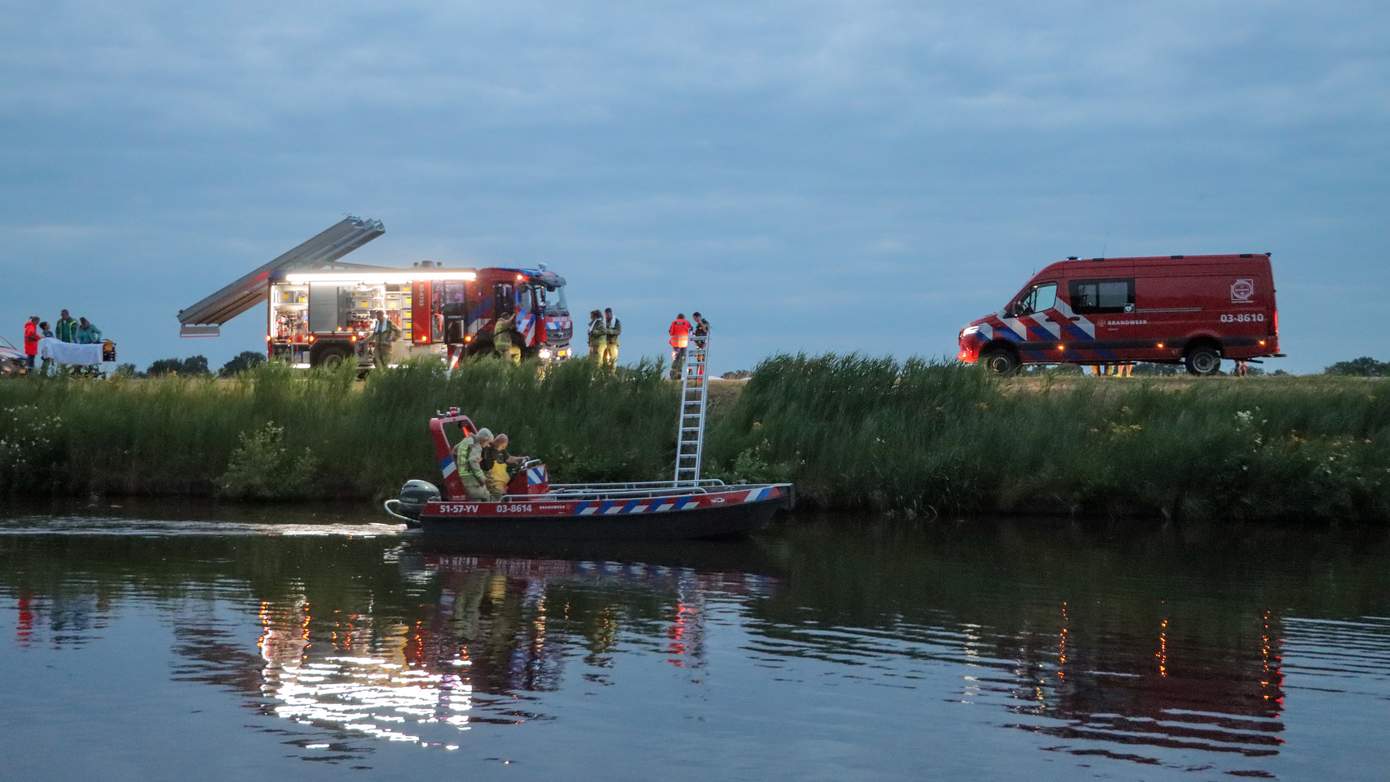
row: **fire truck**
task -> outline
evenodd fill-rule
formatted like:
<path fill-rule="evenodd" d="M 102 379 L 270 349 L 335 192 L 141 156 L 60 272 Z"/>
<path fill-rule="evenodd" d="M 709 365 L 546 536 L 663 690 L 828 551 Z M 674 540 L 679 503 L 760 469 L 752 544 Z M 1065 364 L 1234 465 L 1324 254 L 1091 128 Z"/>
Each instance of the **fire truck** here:
<path fill-rule="evenodd" d="M 1244 360 L 1283 356 L 1279 349 L 1278 316 L 1270 254 L 1244 254 L 1080 259 L 1074 257 L 1049 265 L 1035 275 L 1002 310 L 971 322 L 958 334 L 959 360 L 968 363 L 982 362 L 991 370 L 1005 375 L 1023 364 L 1102 364 L 1143 362 L 1184 364 L 1192 375 L 1216 375 L 1223 359 Z"/>
<path fill-rule="evenodd" d="M 565 279 L 546 268 L 461 268 L 424 260 L 404 269 L 346 263 L 340 258 L 384 232 L 381 222 L 350 217 L 179 313 L 182 337 L 218 336 L 222 324 L 263 301 L 267 302 L 267 357 L 301 367 L 333 366 L 352 361 L 364 370 L 372 365 L 371 331 L 378 309 L 401 330 L 401 339 L 393 345 L 392 362 L 423 356 L 457 358 L 492 351 L 493 328 L 500 313 L 516 315 L 514 344 L 520 344 L 524 356 L 556 361 L 569 358 L 573 327 L 564 294 Z"/>

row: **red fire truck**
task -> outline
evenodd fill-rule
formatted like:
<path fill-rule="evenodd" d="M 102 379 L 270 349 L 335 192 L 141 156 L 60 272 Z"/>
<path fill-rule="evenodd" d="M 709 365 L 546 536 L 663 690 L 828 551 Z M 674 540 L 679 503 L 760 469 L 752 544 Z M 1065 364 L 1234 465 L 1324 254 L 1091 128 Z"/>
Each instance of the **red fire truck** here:
<path fill-rule="evenodd" d="M 428 260 L 406 269 L 364 267 L 340 268 L 329 271 L 289 271 L 272 273 L 269 283 L 268 357 L 300 366 L 331 366 L 350 360 L 364 368 L 372 364 L 370 340 L 374 312 L 380 310 L 401 329 L 402 339 L 393 346 L 392 362 L 425 355 L 444 358 L 451 346 L 459 356 L 492 352 L 493 328 L 499 311 L 515 315 L 516 344 L 520 344 L 524 358 L 568 359 L 572 327 L 565 299 L 563 278 L 549 270 L 516 268 L 452 269 Z"/>
<path fill-rule="evenodd" d="M 382 222 L 350 216 L 179 313 L 182 337 L 217 337 L 221 325 L 264 300 L 268 303 L 266 340 L 268 356 L 300 366 L 333 365 L 352 360 L 364 368 L 372 363 L 369 342 L 373 311 L 382 310 L 402 331 L 401 340 L 393 345 L 392 362 L 420 355 L 462 355 L 492 351 L 493 329 L 498 312 L 514 313 L 523 356 L 552 360 L 568 359 L 573 328 L 564 293 L 565 279 L 541 266 L 536 268 L 447 268 L 434 261 L 422 261 L 406 269 L 345 263 L 340 258 L 384 233 Z"/>
<path fill-rule="evenodd" d="M 1278 316 L 1269 254 L 1246 254 L 1079 259 L 1073 258 L 1051 264 L 1033 277 L 1002 311 L 974 320 L 959 333 L 959 360 L 970 364 L 980 360 L 995 373 L 1011 373 L 1022 364 L 1091 363 L 1184 363 L 1191 374 L 1210 375 L 1219 372 L 1222 359 L 1245 360 L 1281 356 L 1278 341 Z"/>

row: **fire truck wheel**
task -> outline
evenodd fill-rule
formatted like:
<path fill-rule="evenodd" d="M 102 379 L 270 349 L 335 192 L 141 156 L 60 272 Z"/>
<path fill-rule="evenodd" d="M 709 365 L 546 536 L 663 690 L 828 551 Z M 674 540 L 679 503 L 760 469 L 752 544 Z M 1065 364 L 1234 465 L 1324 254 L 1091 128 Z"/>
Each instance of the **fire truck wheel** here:
<path fill-rule="evenodd" d="M 1185 356 L 1186 368 L 1190 374 L 1198 376 L 1207 376 L 1216 374 L 1220 370 L 1221 360 L 1221 355 L 1218 347 L 1211 344 L 1200 344 L 1188 350 Z"/>
<path fill-rule="evenodd" d="M 347 353 L 346 349 L 339 347 L 329 347 L 323 349 L 316 354 L 312 365 L 330 368 L 335 368 L 341 365 L 347 358 Z"/>
<path fill-rule="evenodd" d="M 1017 371 L 1019 367 L 1019 361 L 1016 355 L 1006 348 L 995 348 L 986 351 L 981 357 L 982 364 L 992 373 L 1002 375 L 1009 375 Z"/>

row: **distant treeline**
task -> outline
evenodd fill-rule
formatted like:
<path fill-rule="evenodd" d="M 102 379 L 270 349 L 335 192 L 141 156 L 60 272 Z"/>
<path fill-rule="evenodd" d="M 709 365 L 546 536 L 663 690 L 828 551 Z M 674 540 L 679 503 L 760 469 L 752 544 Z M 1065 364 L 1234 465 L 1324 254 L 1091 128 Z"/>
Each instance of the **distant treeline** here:
<path fill-rule="evenodd" d="M 802 499 L 821 507 L 870 509 L 926 517 L 997 513 L 1390 521 L 1390 385 L 1352 378 L 1076 378 L 1052 376 L 993 378 L 975 368 L 927 362 L 830 355 L 773 357 L 759 365 L 745 384 L 717 384 L 705 461 L 708 475 L 732 481 L 794 480 Z M 184 373 L 148 380 L 24 379 L 0 383 L 0 492 L 45 495 L 193 495 L 264 499 L 369 498 L 388 496 L 408 477 L 440 480 L 425 422 L 437 410 L 458 404 L 481 425 L 510 433 L 515 451 L 544 457 L 557 481 L 660 479 L 671 474 L 677 392 L 656 362 L 607 373 L 587 361 L 572 361 L 547 370 L 482 361 L 448 377 L 438 365 L 418 362 L 356 380 L 355 367 L 303 372 L 278 364 L 259 365 L 228 380 Z"/>

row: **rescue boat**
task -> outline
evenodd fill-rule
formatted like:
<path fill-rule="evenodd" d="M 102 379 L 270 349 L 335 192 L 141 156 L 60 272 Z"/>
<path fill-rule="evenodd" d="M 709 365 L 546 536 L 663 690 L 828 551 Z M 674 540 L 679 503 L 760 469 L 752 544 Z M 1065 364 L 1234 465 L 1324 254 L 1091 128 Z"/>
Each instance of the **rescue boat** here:
<path fill-rule="evenodd" d="M 728 484 L 716 479 L 699 479 L 618 483 L 551 484 L 545 463 L 529 459 L 512 478 L 506 495 L 495 501 L 469 500 L 459 475 L 449 431 L 456 428 L 461 439 L 479 431 L 472 421 L 455 407 L 432 416 L 428 425 L 443 477 L 443 489 L 423 480 L 408 480 L 398 497 L 384 502 L 388 514 L 429 535 L 450 535 L 451 539 L 528 544 L 562 541 L 599 540 L 644 541 L 698 539 L 745 536 L 766 526 L 778 510 L 792 506 L 795 486 L 788 483 L 752 484 Z"/>

